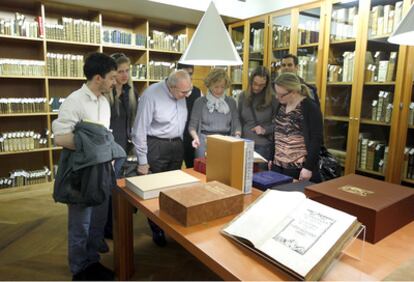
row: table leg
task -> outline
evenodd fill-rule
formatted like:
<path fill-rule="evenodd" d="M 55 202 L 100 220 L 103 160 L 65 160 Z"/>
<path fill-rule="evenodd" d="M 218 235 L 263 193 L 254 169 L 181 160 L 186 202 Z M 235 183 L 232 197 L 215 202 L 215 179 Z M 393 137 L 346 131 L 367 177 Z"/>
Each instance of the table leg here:
<path fill-rule="evenodd" d="M 122 281 L 127 280 L 134 274 L 134 257 L 133 234 L 133 220 L 132 222 L 133 207 L 117 189 L 113 189 L 113 231 L 114 239 L 113 237 L 114 251 L 114 267 L 117 278 Z"/>

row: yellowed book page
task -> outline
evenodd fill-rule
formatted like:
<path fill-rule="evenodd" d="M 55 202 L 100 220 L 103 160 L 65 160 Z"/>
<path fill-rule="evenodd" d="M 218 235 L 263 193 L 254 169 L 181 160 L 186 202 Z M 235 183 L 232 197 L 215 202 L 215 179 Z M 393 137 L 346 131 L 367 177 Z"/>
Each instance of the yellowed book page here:
<path fill-rule="evenodd" d="M 304 277 L 313 269 L 338 241 L 341 237 L 356 221 L 356 217 L 306 198 L 303 204 L 296 208 L 294 212 L 286 217 L 282 223 L 278 224 L 267 238 L 262 244 L 256 246 L 256 248 L 270 256 L 283 265 Z"/>

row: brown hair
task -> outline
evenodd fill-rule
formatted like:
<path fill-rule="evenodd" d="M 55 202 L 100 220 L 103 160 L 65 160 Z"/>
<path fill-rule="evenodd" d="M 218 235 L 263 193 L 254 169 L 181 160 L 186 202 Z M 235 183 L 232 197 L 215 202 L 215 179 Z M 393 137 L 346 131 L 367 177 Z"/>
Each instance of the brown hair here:
<path fill-rule="evenodd" d="M 266 85 L 263 90 L 265 92 L 264 99 L 260 101 L 257 107 L 257 110 L 262 110 L 269 106 L 272 102 L 273 92 L 270 81 L 270 76 L 269 72 L 267 68 L 263 66 L 259 66 L 253 70 L 249 78 L 249 83 L 247 91 L 245 91 L 245 95 L 246 99 L 245 100 L 247 105 L 251 105 L 253 99 L 252 86 L 254 78 L 257 76 L 261 77 L 266 79 Z"/>
<path fill-rule="evenodd" d="M 208 88 L 214 84 L 223 80 L 225 81 L 225 87 L 226 89 L 229 88 L 231 83 L 226 71 L 224 69 L 218 68 L 214 68 L 216 69 L 211 70 L 207 76 L 204 80 L 204 83 L 207 88 Z"/>

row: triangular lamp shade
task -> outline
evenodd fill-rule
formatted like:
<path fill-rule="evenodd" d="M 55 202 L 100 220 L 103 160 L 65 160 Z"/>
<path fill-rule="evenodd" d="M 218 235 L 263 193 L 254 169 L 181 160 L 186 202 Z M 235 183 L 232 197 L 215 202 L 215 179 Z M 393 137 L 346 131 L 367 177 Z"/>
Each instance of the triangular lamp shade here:
<path fill-rule="evenodd" d="M 178 63 L 188 64 L 190 65 L 213 66 L 243 65 L 243 63 L 239 56 L 220 16 L 213 2 L 211 2 L 207 10 L 201 20 L 187 48 Z"/>
<path fill-rule="evenodd" d="M 414 3 L 407 14 L 400 23 L 397 28 L 390 37 L 389 36 L 388 42 L 401 45 L 409 45 L 414 46 Z"/>

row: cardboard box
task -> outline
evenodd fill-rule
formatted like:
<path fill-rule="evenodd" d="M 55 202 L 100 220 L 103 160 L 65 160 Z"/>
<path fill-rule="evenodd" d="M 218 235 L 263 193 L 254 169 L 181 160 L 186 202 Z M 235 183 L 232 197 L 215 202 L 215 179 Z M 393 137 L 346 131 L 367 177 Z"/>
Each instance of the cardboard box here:
<path fill-rule="evenodd" d="M 205 184 L 201 183 L 175 189 L 160 192 L 159 200 L 160 210 L 168 214 L 174 218 L 180 223 L 185 226 L 190 226 L 227 216 L 240 213 L 243 209 L 243 193 L 239 190 L 216 181 L 212 181 Z"/>
<path fill-rule="evenodd" d="M 376 243 L 388 235 L 414 220 L 414 190 L 406 187 L 354 174 L 345 176 L 321 183 L 310 186 L 305 188 L 305 194 L 311 199 L 343 211 L 358 217 L 358 220 L 366 226 L 366 240 L 372 243 Z"/>

